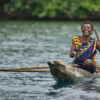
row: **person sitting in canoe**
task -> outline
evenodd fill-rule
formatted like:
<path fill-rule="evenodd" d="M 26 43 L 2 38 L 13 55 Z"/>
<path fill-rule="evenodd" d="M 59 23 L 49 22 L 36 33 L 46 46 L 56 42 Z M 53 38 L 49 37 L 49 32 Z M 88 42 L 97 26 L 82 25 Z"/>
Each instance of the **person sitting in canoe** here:
<path fill-rule="evenodd" d="M 77 64 L 80 66 L 78 67 L 86 70 L 90 72 L 90 73 L 94 73 L 96 70 L 97 68 L 98 70 L 98 66 L 95 61 L 96 57 L 96 55 L 97 49 L 100 53 L 100 44 L 99 40 L 100 41 L 99 39 L 95 40 L 95 38 L 92 38 L 91 35 L 94 30 L 93 24 L 89 21 L 84 21 L 81 27 L 82 35 L 83 36 L 74 36 L 72 40 L 72 43 L 70 51 L 70 57 L 73 57 L 71 58 L 75 57 L 74 61 L 71 63 Z"/>

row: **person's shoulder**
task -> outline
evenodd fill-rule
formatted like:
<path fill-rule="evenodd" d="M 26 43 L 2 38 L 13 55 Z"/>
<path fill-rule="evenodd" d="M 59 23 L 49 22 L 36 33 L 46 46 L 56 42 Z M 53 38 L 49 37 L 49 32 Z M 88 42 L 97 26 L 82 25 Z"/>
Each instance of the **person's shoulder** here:
<path fill-rule="evenodd" d="M 74 42 L 79 41 L 79 37 L 81 36 L 74 36 L 72 40 Z"/>
<path fill-rule="evenodd" d="M 73 36 L 73 39 L 79 39 L 80 36 Z"/>

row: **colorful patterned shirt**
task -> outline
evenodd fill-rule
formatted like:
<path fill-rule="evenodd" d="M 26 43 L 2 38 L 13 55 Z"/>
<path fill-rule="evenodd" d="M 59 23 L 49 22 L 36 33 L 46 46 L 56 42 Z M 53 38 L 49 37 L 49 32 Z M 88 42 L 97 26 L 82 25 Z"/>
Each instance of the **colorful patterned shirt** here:
<path fill-rule="evenodd" d="M 83 63 L 81 60 L 82 59 L 84 61 L 83 59 L 88 59 L 88 58 L 92 60 L 95 66 L 97 66 L 96 62 L 95 62 L 95 59 L 96 59 L 96 42 L 94 38 L 90 38 L 90 40 L 87 42 L 86 43 L 82 43 L 79 36 L 75 36 L 73 37 L 73 41 L 75 46 L 76 56 L 75 59 L 77 59 L 78 58 L 79 60 L 75 62 L 75 60 L 74 61 L 75 63 L 80 63 L 81 62 Z M 92 51 L 90 49 L 92 48 Z M 91 46 L 91 48 L 90 47 Z M 79 61 L 80 60 L 80 61 Z"/>

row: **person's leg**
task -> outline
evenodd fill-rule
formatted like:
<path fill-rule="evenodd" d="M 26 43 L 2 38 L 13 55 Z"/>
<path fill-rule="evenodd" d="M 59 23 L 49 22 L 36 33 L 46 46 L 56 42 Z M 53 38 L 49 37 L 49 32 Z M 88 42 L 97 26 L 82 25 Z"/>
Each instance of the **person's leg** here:
<path fill-rule="evenodd" d="M 82 66 L 82 68 L 92 73 L 94 73 L 96 71 L 96 67 L 94 65 L 92 60 L 91 59 L 87 59 L 87 61 L 86 59 Z"/>
<path fill-rule="evenodd" d="M 87 67 L 93 65 L 93 63 L 91 59 L 86 59 L 83 64 L 83 67 Z"/>

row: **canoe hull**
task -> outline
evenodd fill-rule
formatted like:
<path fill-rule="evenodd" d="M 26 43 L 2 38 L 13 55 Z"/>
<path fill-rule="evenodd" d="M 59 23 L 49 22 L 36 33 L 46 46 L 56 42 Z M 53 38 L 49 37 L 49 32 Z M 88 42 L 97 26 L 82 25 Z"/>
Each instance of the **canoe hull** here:
<path fill-rule="evenodd" d="M 53 64 L 50 62 L 48 63 L 50 70 L 50 71 L 53 76 L 55 80 L 60 81 L 70 82 L 83 80 L 87 80 L 88 78 L 88 80 L 96 77 L 100 77 L 100 73 L 97 74 L 97 73 L 92 74 L 89 72 L 85 70 L 78 68 L 74 67 L 70 64 L 64 65 L 59 64 L 55 63 L 57 64 Z"/>

